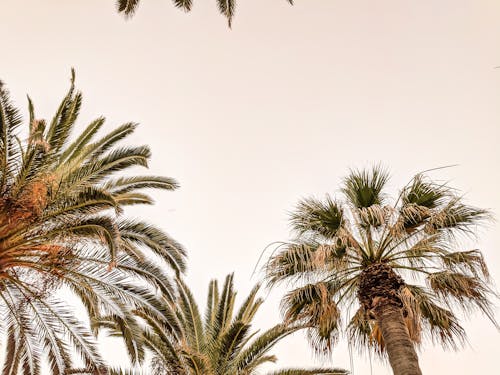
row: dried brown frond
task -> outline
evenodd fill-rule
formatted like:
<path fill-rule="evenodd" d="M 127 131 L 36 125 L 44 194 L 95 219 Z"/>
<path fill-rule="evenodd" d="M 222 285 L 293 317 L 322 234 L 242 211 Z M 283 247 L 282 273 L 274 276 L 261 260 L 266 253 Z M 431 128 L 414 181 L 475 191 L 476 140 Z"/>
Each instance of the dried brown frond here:
<path fill-rule="evenodd" d="M 387 223 L 388 219 L 389 219 L 393 209 L 388 206 L 382 206 L 377 204 L 367 207 L 362 207 L 356 210 L 361 224 L 364 228 L 369 226 L 374 227 L 378 227 Z"/>
<path fill-rule="evenodd" d="M 34 147 L 38 148 L 42 150 L 42 152 L 46 153 L 50 151 L 50 144 L 45 140 L 44 135 L 46 124 L 45 120 L 33 120 L 30 127 L 30 134 L 28 140 L 28 144 Z"/>
<path fill-rule="evenodd" d="M 407 286 L 404 286 L 400 291 L 400 297 L 403 304 L 403 312 L 405 324 L 407 327 L 411 340 L 416 344 L 420 344 L 422 337 L 421 316 L 419 304 L 415 297 Z"/>
<path fill-rule="evenodd" d="M 335 302 L 332 289 L 328 283 L 321 282 L 314 284 L 309 284 L 301 288 L 295 290 L 287 294 L 283 300 L 281 306 L 286 324 L 298 323 L 309 328 L 308 332 L 308 338 L 317 354 L 325 354 L 330 352 L 331 346 L 337 338 L 340 319 L 340 310 Z"/>
<path fill-rule="evenodd" d="M 455 252 L 444 254 L 441 258 L 443 265 L 451 270 L 461 269 L 469 271 L 476 276 L 482 276 L 489 280 L 490 274 L 482 253 L 478 249 L 474 249 L 474 250 Z"/>

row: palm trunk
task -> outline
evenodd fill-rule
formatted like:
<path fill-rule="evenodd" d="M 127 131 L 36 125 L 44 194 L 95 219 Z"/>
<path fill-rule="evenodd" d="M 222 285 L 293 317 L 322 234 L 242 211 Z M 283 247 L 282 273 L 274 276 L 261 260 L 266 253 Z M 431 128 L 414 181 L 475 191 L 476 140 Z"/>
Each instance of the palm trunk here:
<path fill-rule="evenodd" d="M 403 318 L 402 312 L 400 307 L 386 300 L 387 301 L 380 301 L 373 310 L 377 322 L 381 330 L 385 346 L 394 375 L 422 375 L 418 361 L 418 357 Z"/>

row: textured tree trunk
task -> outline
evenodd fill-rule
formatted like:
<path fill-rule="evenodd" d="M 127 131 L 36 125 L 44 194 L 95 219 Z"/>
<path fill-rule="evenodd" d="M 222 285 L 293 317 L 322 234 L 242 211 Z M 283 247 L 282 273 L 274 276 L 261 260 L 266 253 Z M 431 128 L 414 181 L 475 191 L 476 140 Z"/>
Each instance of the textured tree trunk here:
<path fill-rule="evenodd" d="M 400 307 L 386 300 L 386 301 L 375 302 L 375 307 L 373 311 L 378 324 L 381 330 L 385 346 L 394 375 L 422 375 L 418 361 L 418 357 L 415 350 L 414 345 L 410 338 L 408 330 L 404 322 L 403 315 Z"/>
<path fill-rule="evenodd" d="M 405 284 L 403 279 L 386 263 L 375 263 L 363 270 L 361 277 L 358 295 L 361 304 L 368 313 L 369 311 L 376 320 L 381 331 L 383 340 L 394 375 L 421 375 L 422 373 L 419 367 L 418 358 L 403 317 L 402 303 L 399 292 Z"/>

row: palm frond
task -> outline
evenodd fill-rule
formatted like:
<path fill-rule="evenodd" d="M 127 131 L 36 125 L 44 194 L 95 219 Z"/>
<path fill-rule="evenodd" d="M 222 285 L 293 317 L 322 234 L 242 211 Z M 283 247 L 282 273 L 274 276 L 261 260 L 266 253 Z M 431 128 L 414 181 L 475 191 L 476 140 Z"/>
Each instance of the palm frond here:
<path fill-rule="evenodd" d="M 124 336 L 132 362 L 143 362 L 145 339 L 139 317 L 131 312 L 147 311 L 147 315 L 161 320 L 170 315 L 156 296 L 159 291 L 166 301 L 173 301 L 175 292 L 170 279 L 170 272 L 180 273 L 184 271 L 186 254 L 183 247 L 159 229 L 141 222 L 120 217 L 126 204 L 151 204 L 153 199 L 143 193 L 144 189 L 174 190 L 178 185 L 174 179 L 160 176 L 111 177 L 117 172 L 122 173 L 135 166 L 146 166 L 151 153 L 147 146 L 132 146 L 120 147 L 116 145 L 136 129 L 136 124 L 127 123 L 94 140 L 104 123 L 102 116 L 91 123 L 71 141 L 82 103 L 82 93 L 75 91 L 73 70 L 71 85 L 50 122 L 36 118 L 33 102 L 28 97 L 29 135 L 24 141 L 16 134 L 21 121 L 18 110 L 13 107 L 4 88 L 0 88 L 0 211 L 0 307 L 7 311 L 4 373 L 40 374 L 40 363 L 46 362 L 51 374 L 60 375 L 81 370 L 73 366 L 73 357 L 81 357 L 86 372 L 101 375 L 107 374 L 106 367 L 96 348 L 92 333 L 97 335 L 99 328 L 107 327 L 111 334 Z M 92 328 L 76 319 L 72 310 L 53 296 L 64 286 L 85 306 Z"/>
<path fill-rule="evenodd" d="M 311 198 L 303 200 L 298 204 L 296 209 L 291 215 L 290 221 L 293 229 L 300 234 L 313 233 L 317 233 L 327 238 L 334 238 L 337 234 L 342 225 L 344 220 L 343 211 L 338 203 L 331 199 L 331 197 L 327 195 L 325 200 L 321 201 Z"/>
<path fill-rule="evenodd" d="M 217 2 L 219 9 L 220 13 L 226 17 L 228 21 L 228 25 L 230 29 L 232 25 L 232 20 L 234 15 L 236 3 L 235 0 L 217 0 Z"/>
<path fill-rule="evenodd" d="M 475 307 L 484 313 L 494 324 L 498 326 L 495 319 L 490 299 L 492 292 L 481 280 L 474 276 L 470 276 L 462 273 L 449 271 L 441 271 L 430 274 L 427 279 L 430 288 L 440 297 L 448 301 L 451 299 L 453 300 L 466 310 Z"/>
<path fill-rule="evenodd" d="M 340 311 L 336 303 L 335 295 L 338 291 L 334 283 L 319 282 L 314 284 L 309 284 L 291 291 L 282 300 L 281 308 L 286 322 L 293 323 L 297 322 L 303 326 L 310 328 L 308 331 L 308 336 L 313 347 L 318 353 L 329 351 L 335 341 L 337 340 L 340 321 Z"/>
<path fill-rule="evenodd" d="M 140 2 L 140 0 L 117 0 L 117 4 L 118 10 L 119 12 L 123 12 L 126 16 L 132 16 L 135 12 Z"/>
<path fill-rule="evenodd" d="M 453 231 L 457 231 L 468 234 L 473 234 L 478 224 L 490 219 L 490 215 L 488 210 L 481 209 L 466 205 L 463 203 L 461 198 L 458 197 L 452 198 L 446 206 L 430 218 L 425 228 L 428 233 L 434 233 L 438 231 L 445 231 L 449 232 Z"/>
<path fill-rule="evenodd" d="M 365 208 L 374 205 L 382 205 L 384 202 L 383 190 L 389 178 L 388 172 L 380 166 L 376 166 L 369 170 L 351 170 L 350 176 L 345 177 L 342 191 L 348 200 L 350 204 L 357 208 Z"/>
<path fill-rule="evenodd" d="M 464 328 L 459 324 L 458 319 L 452 311 L 441 306 L 436 302 L 431 293 L 427 291 L 423 288 L 415 285 L 407 285 L 406 287 L 411 293 L 413 297 L 418 304 L 419 313 L 423 320 L 422 322 L 428 329 L 423 331 L 424 334 L 428 334 L 433 341 L 445 347 L 456 349 L 465 343 L 466 337 Z"/>
<path fill-rule="evenodd" d="M 253 288 L 238 309 L 234 308 L 236 294 L 233 283 L 233 275 L 229 274 L 226 278 L 221 291 L 216 280 L 210 281 L 204 323 L 202 320 L 197 303 L 188 287 L 181 279 L 177 278 L 177 296 L 175 301 L 167 302 L 163 317 L 155 316 L 143 309 L 139 309 L 135 312 L 147 326 L 143 333 L 146 344 L 155 355 L 151 369 L 152 374 L 166 374 L 164 373 L 211 375 L 257 374 L 262 364 L 275 361 L 276 357 L 268 354 L 277 342 L 304 327 L 300 325 L 279 324 L 259 334 L 252 330 L 252 321 L 263 300 L 257 297 L 259 286 Z M 169 325 L 173 320 L 174 326 Z"/>
<path fill-rule="evenodd" d="M 186 11 L 190 11 L 192 7 L 192 0 L 173 0 L 175 6 Z"/>

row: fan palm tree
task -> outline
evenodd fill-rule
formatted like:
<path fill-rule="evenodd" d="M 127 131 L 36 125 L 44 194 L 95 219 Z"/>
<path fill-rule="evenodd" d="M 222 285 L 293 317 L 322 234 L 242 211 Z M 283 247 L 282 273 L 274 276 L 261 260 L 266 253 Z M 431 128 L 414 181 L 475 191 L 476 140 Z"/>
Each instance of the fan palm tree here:
<path fill-rule="evenodd" d="M 159 288 L 166 296 L 173 292 L 167 271 L 183 272 L 185 265 L 185 253 L 181 246 L 162 231 L 144 222 L 127 218 L 122 215 L 123 208 L 130 205 L 151 204 L 153 200 L 141 190 L 148 188 L 172 190 L 177 187 L 176 181 L 170 178 L 155 176 L 127 176 L 122 174 L 131 167 L 146 166 L 150 155 L 148 147 L 117 146 L 118 142 L 132 134 L 137 124 L 127 123 L 96 139 L 96 134 L 104 123 L 104 117 L 94 120 L 76 137 L 70 139 L 81 105 L 82 95 L 74 89 L 74 71 L 71 86 L 51 122 L 36 118 L 33 103 L 29 100 L 29 129 L 25 137 L 19 131 L 22 121 L 18 110 L 12 105 L 6 88 L 0 87 L 0 308 L 5 354 L 2 374 L 41 374 L 40 361 L 45 355 L 52 374 L 66 374 L 80 367 L 97 374 L 103 372 L 106 365 L 97 350 L 92 333 L 87 325 L 77 319 L 69 305 L 58 297 L 58 290 L 70 291 L 84 306 L 91 321 L 112 313 L 123 319 L 123 333 L 128 337 L 137 337 L 130 309 L 143 306 L 158 314 L 163 314 L 163 307 L 156 302 L 152 288 Z M 143 354 L 131 340 L 129 347 L 133 360 L 141 361 Z M 75 351 L 81 358 L 80 363 L 72 358 Z M 152 261 L 153 255 L 161 259 L 161 263 Z"/>
<path fill-rule="evenodd" d="M 216 280 L 212 280 L 209 285 L 206 310 L 203 318 L 191 291 L 179 277 L 176 282 L 178 292 L 174 301 L 166 300 L 165 316 L 161 319 L 150 315 L 146 309 L 140 309 L 135 313 L 147 324 L 144 334 L 146 346 L 152 351 L 151 374 L 199 375 L 255 375 L 263 364 L 277 361 L 276 357 L 268 353 L 276 343 L 291 334 L 301 329 L 300 325 L 279 324 L 259 334 L 252 330 L 252 321 L 263 301 L 257 297 L 259 286 L 254 287 L 234 314 L 236 293 L 233 287 L 233 274 L 227 276 L 221 291 Z M 319 368 L 317 369 L 286 369 L 273 372 L 269 375 L 327 375 L 346 374 L 345 370 Z M 102 324 L 120 335 L 119 325 L 112 319 L 103 319 Z"/>
<path fill-rule="evenodd" d="M 216 0 L 218 7 L 220 13 L 228 20 L 228 25 L 231 29 L 231 27 L 236 5 L 236 0 Z M 132 16 L 135 12 L 139 6 L 140 0 L 118 0 L 117 2 L 118 12 L 123 13 L 127 16 Z M 193 4 L 193 0 L 173 0 L 173 2 L 176 7 L 188 12 L 191 10 Z M 293 0 L 285 0 L 287 1 L 293 5 Z"/>
<path fill-rule="evenodd" d="M 489 218 L 489 212 L 465 204 L 462 197 L 450 187 L 432 181 L 422 174 L 416 175 L 391 204 L 384 190 L 388 181 L 388 173 L 378 166 L 370 170 L 352 171 L 344 181 L 342 188 L 343 197 L 336 200 L 328 196 L 322 200 L 311 198 L 301 201 L 291 216 L 292 227 L 296 234 L 296 239 L 282 244 L 266 265 L 266 276 L 270 285 L 291 282 L 295 286 L 283 297 L 282 306 L 286 321 L 311 325 L 308 335 L 317 352 L 329 352 L 340 331 L 345 328 L 349 341 L 361 349 L 374 350 L 380 354 L 386 353 L 395 375 L 421 375 L 415 348 L 426 336 L 446 347 L 456 347 L 464 341 L 465 333 L 457 317 L 457 307 L 469 312 L 474 309 L 482 311 L 494 322 L 490 301 L 493 292 L 488 285 L 488 270 L 479 249 L 459 251 L 461 235 L 473 235 L 477 224 Z"/>

